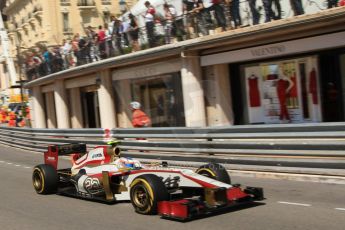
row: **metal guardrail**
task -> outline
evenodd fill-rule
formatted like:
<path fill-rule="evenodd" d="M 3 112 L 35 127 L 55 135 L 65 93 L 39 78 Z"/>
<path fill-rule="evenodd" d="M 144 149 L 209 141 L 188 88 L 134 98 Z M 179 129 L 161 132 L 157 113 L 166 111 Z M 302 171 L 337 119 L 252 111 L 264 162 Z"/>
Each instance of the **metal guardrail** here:
<path fill-rule="evenodd" d="M 121 147 L 125 153 L 144 151 L 150 151 L 150 153 L 188 155 L 188 154 L 209 156 L 212 155 L 229 156 L 238 155 L 252 157 L 250 156 L 301 157 L 312 157 L 345 158 L 345 122 L 338 123 L 296 124 L 270 125 L 261 125 L 255 126 L 249 125 L 228 127 L 190 128 L 175 127 L 173 128 L 146 128 L 114 129 L 110 130 L 100 129 L 41 129 L 0 127 L 0 143 L 6 145 L 28 150 L 37 151 L 45 151 L 49 144 L 85 143 L 90 147 L 104 144 L 111 138 L 116 138 L 122 140 Z"/>
<path fill-rule="evenodd" d="M 259 175 L 276 175 L 280 178 L 291 178 L 295 175 L 303 175 L 309 180 L 321 176 L 319 180 L 324 181 L 329 179 L 332 183 L 339 180 L 343 183 L 345 176 L 345 122 L 339 123 L 301 124 L 243 126 L 225 127 L 195 128 L 158 128 L 114 129 L 110 130 L 100 129 L 40 129 L 0 127 L 0 144 L 31 151 L 45 152 L 49 144 L 86 143 L 88 148 L 104 144 L 113 137 L 121 140 L 120 147 L 124 156 L 138 158 L 143 162 L 166 161 L 172 166 L 183 167 L 192 167 L 199 166 L 207 162 L 221 163 L 226 168 L 238 173 L 251 174 L 262 173 Z"/>

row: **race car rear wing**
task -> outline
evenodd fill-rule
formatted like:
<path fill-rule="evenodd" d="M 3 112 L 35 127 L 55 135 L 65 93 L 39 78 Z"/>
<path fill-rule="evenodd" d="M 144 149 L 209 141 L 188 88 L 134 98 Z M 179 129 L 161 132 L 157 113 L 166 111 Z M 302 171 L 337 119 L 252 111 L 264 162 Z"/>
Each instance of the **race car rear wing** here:
<path fill-rule="evenodd" d="M 86 144 L 80 143 L 78 144 L 74 144 L 56 145 L 52 145 L 48 146 L 48 151 L 46 152 L 44 152 L 44 158 L 45 164 L 47 164 L 51 165 L 56 169 L 57 169 L 58 161 L 58 156 L 68 155 L 73 154 L 83 154 L 87 152 L 86 148 Z"/>
<path fill-rule="evenodd" d="M 59 156 L 72 154 L 81 153 L 86 153 L 86 144 L 82 143 L 77 143 L 79 144 L 74 144 L 56 145 L 48 146 L 48 152 L 50 147 L 51 151 L 57 152 Z"/>

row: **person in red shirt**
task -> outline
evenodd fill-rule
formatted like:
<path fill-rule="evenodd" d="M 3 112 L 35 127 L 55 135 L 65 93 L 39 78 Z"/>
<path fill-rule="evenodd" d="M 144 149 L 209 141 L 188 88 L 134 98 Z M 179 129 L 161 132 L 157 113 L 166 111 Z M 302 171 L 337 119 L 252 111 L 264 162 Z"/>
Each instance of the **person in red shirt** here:
<path fill-rule="evenodd" d="M 147 127 L 151 125 L 151 120 L 146 113 L 141 110 L 141 104 L 138 102 L 134 101 L 130 103 L 130 105 L 132 112 L 132 123 L 133 127 L 138 128 Z"/>
<path fill-rule="evenodd" d="M 101 58 L 104 59 L 106 58 L 106 44 L 105 46 L 106 38 L 106 33 L 102 26 L 101 25 L 97 28 L 99 29 L 97 36 L 98 38 L 97 42 L 98 42 L 99 49 Z"/>

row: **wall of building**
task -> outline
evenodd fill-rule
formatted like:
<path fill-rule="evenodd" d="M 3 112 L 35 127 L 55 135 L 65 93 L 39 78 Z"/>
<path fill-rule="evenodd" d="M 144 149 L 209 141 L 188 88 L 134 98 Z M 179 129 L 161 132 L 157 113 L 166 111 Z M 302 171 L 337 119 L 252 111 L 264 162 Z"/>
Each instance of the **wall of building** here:
<path fill-rule="evenodd" d="M 117 127 L 130 127 L 131 114 L 128 110 L 129 101 L 136 99 L 135 88 L 138 82 L 163 81 L 174 76 L 181 81 L 180 95 L 183 99 L 181 103 L 185 127 L 223 126 L 235 124 L 236 117 L 243 116 L 241 124 L 262 123 L 266 122 L 251 122 L 250 108 L 246 105 L 250 104 L 248 91 L 246 67 L 254 66 L 260 72 L 264 65 L 275 64 L 272 62 L 281 62 L 286 70 L 291 67 L 285 63 L 293 59 L 301 69 L 299 57 L 311 57 L 306 62 L 309 67 L 311 63 L 316 63 L 322 52 L 345 47 L 345 44 L 341 37 L 345 30 L 341 17 L 341 13 L 345 14 L 344 10 L 338 9 L 336 18 L 330 13 L 332 20 L 322 15 L 315 17 L 313 22 L 297 18 L 290 22 L 281 22 L 270 25 L 264 25 L 268 28 L 243 29 L 237 33 L 230 32 L 215 36 L 211 36 L 171 45 L 157 49 L 147 50 L 121 57 L 117 57 L 110 61 L 97 63 L 81 68 L 80 72 L 71 70 L 62 75 L 56 74 L 44 79 L 39 79 L 28 85 L 34 90 L 33 96 L 38 104 L 37 118 L 44 118 L 41 112 L 41 95 L 39 91 L 54 91 L 55 105 L 62 107 L 62 112 L 57 112 L 57 127 L 79 127 L 86 122 L 81 117 L 77 118 L 79 111 L 85 112 L 84 108 L 71 109 L 68 97 L 64 96 L 66 91 L 83 101 L 83 90 L 88 86 L 91 92 L 96 92 L 98 100 L 96 115 L 99 111 L 99 125 L 104 128 Z M 150 104 L 149 100 L 159 100 L 158 97 L 150 97 L 149 92 L 154 86 L 146 85 L 142 91 L 143 96 L 137 98 L 146 98 L 141 103 Z M 236 112 L 235 103 L 243 103 L 241 114 Z M 277 94 L 277 86 L 272 84 L 272 93 Z M 79 99 L 73 99 L 72 105 L 78 104 Z M 172 53 L 172 49 L 179 51 L 178 55 Z M 44 122 L 37 122 L 37 128 Z M 322 121 L 321 115 L 316 121 Z M 276 102 L 280 99 L 272 97 Z M 329 22 L 329 27 L 323 24 Z M 312 90 L 306 91 L 311 94 Z"/>

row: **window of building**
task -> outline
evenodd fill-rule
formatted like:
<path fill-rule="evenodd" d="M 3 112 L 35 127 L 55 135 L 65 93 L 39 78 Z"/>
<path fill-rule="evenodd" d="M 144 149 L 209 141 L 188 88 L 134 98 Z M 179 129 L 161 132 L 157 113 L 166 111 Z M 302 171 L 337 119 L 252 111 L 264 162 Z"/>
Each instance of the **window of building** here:
<path fill-rule="evenodd" d="M 110 21 L 110 13 L 106 11 L 107 12 L 103 12 L 103 18 L 105 23 L 109 23 Z"/>
<path fill-rule="evenodd" d="M 69 25 L 69 14 L 67 12 L 63 12 L 62 14 L 63 18 L 63 30 L 64 32 L 68 32 L 70 30 Z"/>
<path fill-rule="evenodd" d="M 141 103 L 144 111 L 150 116 L 152 123 L 152 127 L 170 127 L 185 126 L 184 107 L 183 103 L 183 99 L 181 81 L 179 73 L 174 73 L 155 77 L 133 80 L 131 85 L 132 89 L 132 100 L 137 101 Z"/>

